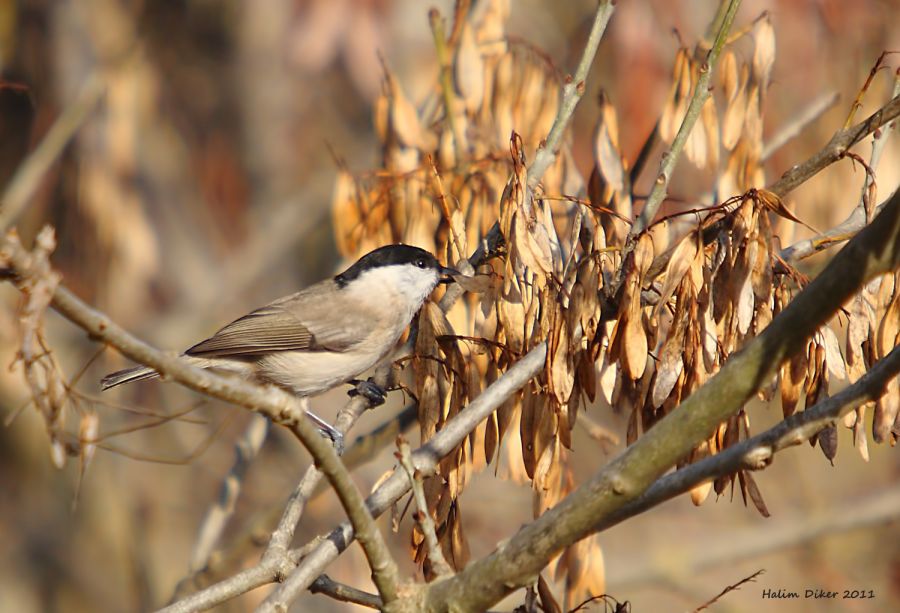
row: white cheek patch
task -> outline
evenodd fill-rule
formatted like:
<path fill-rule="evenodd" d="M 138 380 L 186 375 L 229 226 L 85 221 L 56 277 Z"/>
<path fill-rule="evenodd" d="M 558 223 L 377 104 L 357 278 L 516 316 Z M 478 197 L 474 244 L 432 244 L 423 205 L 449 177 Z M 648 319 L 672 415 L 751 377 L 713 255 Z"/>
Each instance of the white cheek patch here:
<path fill-rule="evenodd" d="M 438 273 L 433 269 L 420 269 L 410 265 L 388 266 L 371 269 L 363 273 L 355 283 L 362 287 L 375 291 L 383 292 L 386 299 L 388 294 L 393 294 L 398 304 L 404 302 L 416 311 L 434 289 L 439 281 Z M 370 295 L 366 299 L 372 300 L 376 297 Z"/>

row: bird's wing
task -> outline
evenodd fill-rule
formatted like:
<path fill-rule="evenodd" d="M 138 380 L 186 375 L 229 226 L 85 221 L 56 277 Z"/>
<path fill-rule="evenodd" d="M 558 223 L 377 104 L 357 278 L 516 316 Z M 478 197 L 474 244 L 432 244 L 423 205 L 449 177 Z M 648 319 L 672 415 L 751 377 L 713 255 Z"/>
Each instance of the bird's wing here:
<path fill-rule="evenodd" d="M 252 312 L 223 327 L 213 336 L 191 347 L 185 353 L 192 356 L 215 357 L 248 356 L 280 351 L 307 350 L 313 347 L 315 340 L 311 332 L 295 317 L 277 305 L 268 305 Z"/>
<path fill-rule="evenodd" d="M 364 337 L 360 330 L 361 317 L 334 317 L 335 304 L 320 292 L 307 290 L 281 299 L 255 310 L 220 329 L 215 335 L 195 345 L 186 351 L 185 355 L 208 357 L 250 357 L 267 353 L 287 351 L 320 350 L 344 351 Z"/>

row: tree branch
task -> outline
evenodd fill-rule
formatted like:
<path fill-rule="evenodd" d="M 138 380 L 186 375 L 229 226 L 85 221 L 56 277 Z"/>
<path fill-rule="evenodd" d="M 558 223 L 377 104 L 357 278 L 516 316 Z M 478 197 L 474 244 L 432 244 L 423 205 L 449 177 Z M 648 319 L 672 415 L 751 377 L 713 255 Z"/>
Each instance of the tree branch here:
<path fill-rule="evenodd" d="M 627 246 L 634 243 L 634 239 L 650 225 L 667 194 L 667 187 L 678 160 L 705 103 L 710 96 L 710 82 L 713 71 L 725 42 L 737 11 L 740 5 L 740 0 L 728 0 L 728 7 L 722 18 L 714 41 L 700 70 L 700 74 L 683 120 L 668 150 L 663 154 L 656 180 L 639 217 L 635 221 L 626 240 L 626 253 L 631 250 Z"/>
<path fill-rule="evenodd" d="M 605 530 L 681 494 L 702 483 L 743 470 L 759 470 L 773 462 L 775 453 L 787 447 L 800 444 L 868 401 L 877 400 L 882 394 L 887 383 L 900 372 L 900 347 L 896 347 L 857 381 L 840 392 L 799 413 L 795 413 L 767 431 L 734 445 L 719 453 L 689 465 L 659 479 L 640 496 L 608 516 L 594 527 L 596 531 Z"/>
<path fill-rule="evenodd" d="M 784 173 L 781 178 L 766 188 L 782 197 L 819 172 L 829 165 L 842 158 L 851 147 L 876 130 L 894 119 L 900 114 L 900 96 L 895 96 L 890 102 L 861 122 L 849 128 L 837 131 L 824 147 L 802 164 L 794 166 Z"/>
<path fill-rule="evenodd" d="M 313 583 L 310 587 L 310 593 L 319 593 L 327 595 L 336 600 L 353 603 L 370 608 L 380 610 L 383 606 L 383 602 L 378 596 L 334 581 L 327 575 L 321 574 Z"/>
<path fill-rule="evenodd" d="M 425 444 L 412 453 L 413 466 L 424 475 L 433 475 L 438 462 L 466 438 L 471 431 L 510 397 L 527 384 L 543 368 L 546 357 L 546 343 L 540 343 L 452 419 Z M 344 522 L 330 533 L 300 564 L 275 593 L 259 608 L 262 613 L 277 610 L 277 605 L 293 602 L 354 539 L 354 529 L 348 522 Z M 373 515 L 379 515 L 410 490 L 409 480 L 403 471 L 395 471 L 365 502 Z M 180 613 L 199 610 L 195 608 L 178 609 Z M 208 589 L 221 590 L 221 583 Z M 209 607 L 223 600 L 218 600 L 205 605 Z M 221 582 L 226 585 L 231 579 Z"/>
<path fill-rule="evenodd" d="M 428 507 L 423 485 L 421 473 L 416 470 L 412 463 L 410 449 L 408 442 L 398 437 L 398 459 L 409 478 L 418 511 L 416 518 L 424 535 L 428 558 L 437 576 L 448 576 L 452 574 L 453 570 L 443 555 L 435 530 L 435 524 Z"/>
<path fill-rule="evenodd" d="M 492 554 L 472 564 L 452 578 L 428 584 L 425 605 L 427 610 L 482 609 L 529 581 L 562 549 L 595 531 L 595 527 L 643 492 L 663 473 L 688 454 L 695 445 L 709 436 L 721 422 L 737 412 L 774 374 L 784 360 L 803 347 L 807 339 L 826 322 L 841 305 L 872 277 L 900 267 L 900 196 L 898 192 L 875 221 L 864 229 L 838 253 L 821 274 L 806 287 L 772 322 L 766 329 L 726 362 L 718 373 L 616 458 L 556 506 L 525 527 Z"/>
<path fill-rule="evenodd" d="M 382 536 L 365 506 L 361 495 L 331 445 L 322 438 L 316 428 L 305 419 L 305 409 L 301 400 L 276 387 L 262 387 L 245 380 L 223 377 L 193 366 L 174 356 L 164 354 L 128 333 L 102 313 L 93 309 L 63 286 L 57 285 L 51 304 L 59 313 L 86 331 L 94 339 L 111 345 L 130 358 L 153 368 L 165 376 L 191 389 L 261 413 L 292 431 L 310 453 L 335 490 L 355 529 L 359 531 L 359 539 L 371 566 L 382 597 L 388 602 L 396 597 L 396 565 L 390 557 Z M 13 232 L 0 240 L 0 267 L 9 266 L 20 280 L 28 280 L 36 275 L 32 257 L 19 242 Z"/>
<path fill-rule="evenodd" d="M 264 416 L 257 414 L 252 416 L 251 420 L 235 445 L 235 459 L 231 469 L 222 482 L 218 498 L 210 507 L 202 521 L 190 563 L 190 570 L 193 574 L 205 568 L 213 551 L 234 511 L 241 489 L 244 475 L 250 463 L 258 454 L 266 438 L 269 422 Z"/>
<path fill-rule="evenodd" d="M 594 59 L 598 47 L 615 7 L 611 0 L 600 0 L 584 50 L 573 77 L 568 78 L 563 88 L 560 106 L 543 147 L 539 148 L 531 165 L 528 169 L 527 187 L 530 193 L 534 190 L 547 170 L 557 158 L 560 150 L 562 138 L 577 105 L 584 93 L 586 78 Z"/>

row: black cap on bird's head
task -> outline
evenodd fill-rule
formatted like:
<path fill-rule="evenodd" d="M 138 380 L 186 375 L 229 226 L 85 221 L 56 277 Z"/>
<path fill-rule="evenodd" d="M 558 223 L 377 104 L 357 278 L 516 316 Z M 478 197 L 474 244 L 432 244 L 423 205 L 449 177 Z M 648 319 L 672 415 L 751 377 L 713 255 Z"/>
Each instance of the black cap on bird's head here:
<path fill-rule="evenodd" d="M 453 282 L 452 275 L 459 275 L 457 270 L 442 266 L 434 255 L 427 251 L 418 247 L 402 244 L 393 244 L 380 247 L 363 256 L 354 264 L 334 278 L 335 282 L 342 287 L 368 270 L 380 267 L 400 265 L 411 265 L 424 269 L 431 269 L 443 276 L 440 282 L 445 283 Z"/>

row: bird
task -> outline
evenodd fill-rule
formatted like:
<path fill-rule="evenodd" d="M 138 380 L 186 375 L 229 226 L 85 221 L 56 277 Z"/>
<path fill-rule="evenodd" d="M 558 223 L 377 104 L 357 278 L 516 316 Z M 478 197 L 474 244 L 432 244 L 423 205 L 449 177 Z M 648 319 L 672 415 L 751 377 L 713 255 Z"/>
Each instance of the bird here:
<path fill-rule="evenodd" d="M 369 252 L 341 273 L 256 309 L 224 326 L 213 335 L 185 350 L 182 355 L 191 365 L 275 385 L 304 400 L 345 383 L 356 386 L 349 394 L 361 394 L 377 405 L 384 402 L 385 392 L 370 380 L 360 381 L 357 377 L 378 363 L 389 353 L 438 284 L 453 282 L 459 271 L 442 265 L 430 251 L 406 244 L 389 244 Z M 158 377 L 159 373 L 148 366 L 136 366 L 106 375 L 100 382 L 101 390 Z M 307 411 L 308 415 L 340 451 L 343 436 L 324 420 Z"/>

